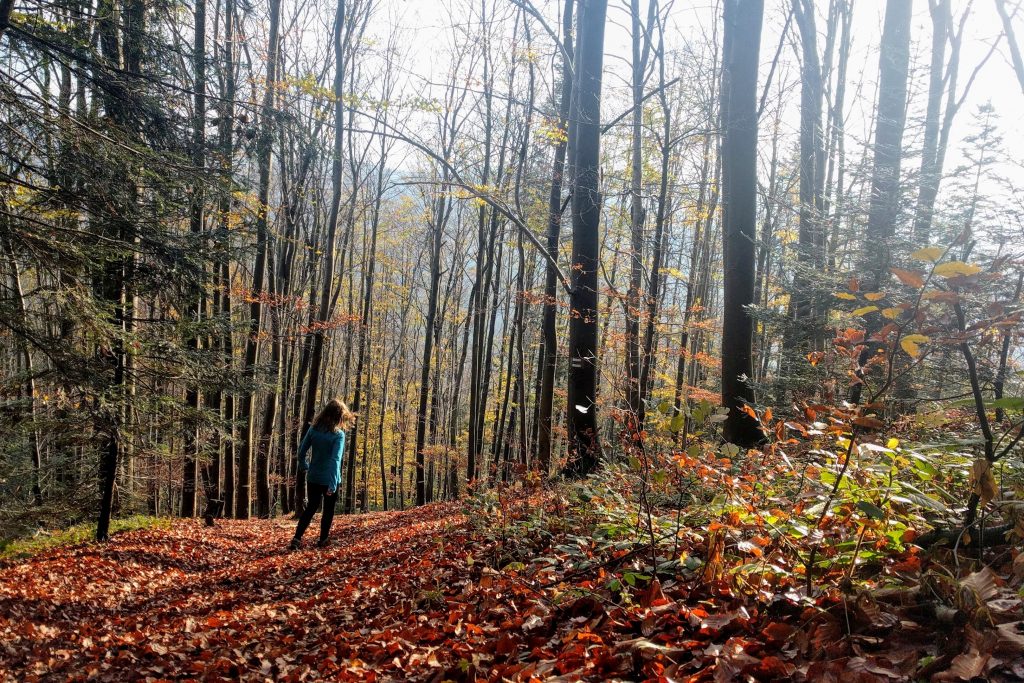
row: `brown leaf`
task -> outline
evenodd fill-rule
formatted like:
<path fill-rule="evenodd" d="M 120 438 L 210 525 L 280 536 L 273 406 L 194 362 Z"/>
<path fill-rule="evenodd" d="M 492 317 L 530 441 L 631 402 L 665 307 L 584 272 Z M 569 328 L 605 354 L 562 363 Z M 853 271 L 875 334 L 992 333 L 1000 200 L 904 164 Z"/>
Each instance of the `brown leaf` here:
<path fill-rule="evenodd" d="M 873 416 L 858 416 L 853 419 L 854 424 L 868 429 L 879 430 L 884 428 L 885 424 L 879 419 Z"/>
<path fill-rule="evenodd" d="M 980 458 L 975 460 L 972 466 L 970 478 L 970 485 L 972 492 L 979 496 L 979 503 L 982 508 L 998 496 L 998 489 L 992 469 L 992 463 L 986 459 Z"/>

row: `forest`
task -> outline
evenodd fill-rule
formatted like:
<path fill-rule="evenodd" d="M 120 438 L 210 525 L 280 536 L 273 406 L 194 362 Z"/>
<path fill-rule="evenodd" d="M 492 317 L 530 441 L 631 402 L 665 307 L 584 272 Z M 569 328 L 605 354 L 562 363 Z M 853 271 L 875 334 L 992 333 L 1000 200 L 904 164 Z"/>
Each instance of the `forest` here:
<path fill-rule="evenodd" d="M 0 680 L 313 680 L 1024 680 L 1024 99 L 1024 1 L 1010 0 L 225 0 L 0 0 L 0 673 Z M 356 417 L 342 434 L 338 490 L 306 477 L 303 445 L 331 399 L 344 401 Z M 328 548 L 285 551 L 294 521 L 319 508 L 339 513 Z"/>

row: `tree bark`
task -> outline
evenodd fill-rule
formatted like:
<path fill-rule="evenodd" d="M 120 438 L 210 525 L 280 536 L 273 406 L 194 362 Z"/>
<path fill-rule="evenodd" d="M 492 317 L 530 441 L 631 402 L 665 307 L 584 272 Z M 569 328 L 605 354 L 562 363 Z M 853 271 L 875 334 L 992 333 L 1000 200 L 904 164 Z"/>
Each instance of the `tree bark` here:
<path fill-rule="evenodd" d="M 203 230 L 205 201 L 205 162 L 206 62 L 205 43 L 206 21 L 206 0 L 196 0 L 194 11 L 194 37 L 193 54 L 194 84 L 193 139 L 192 160 L 194 171 L 198 176 L 192 190 L 190 213 L 190 231 L 197 244 Z M 181 511 L 181 517 L 193 517 L 196 512 L 197 463 L 200 440 L 197 421 L 201 397 L 195 380 L 190 380 L 186 387 L 186 406 L 189 413 L 185 419 L 184 464 Z M 190 323 L 197 324 L 202 314 L 203 295 L 197 291 L 190 302 L 187 314 Z M 187 341 L 187 346 L 197 357 L 200 349 L 199 334 L 191 333 Z"/>
<path fill-rule="evenodd" d="M 584 476 L 596 470 L 601 456 L 597 417 L 598 381 L 598 307 L 599 229 L 602 200 L 599 186 L 601 85 L 607 0 L 582 0 L 580 9 L 577 69 L 578 114 L 572 143 L 575 147 L 574 160 L 572 274 L 571 280 L 568 391 L 568 422 L 570 458 L 566 471 L 573 476 Z"/>
<path fill-rule="evenodd" d="M 565 2 L 562 17 L 563 54 L 558 126 L 562 134 L 556 143 L 548 203 L 547 250 L 554 258 L 558 256 L 562 217 L 562 189 L 565 171 L 568 140 L 569 113 L 572 94 L 573 24 L 573 14 L 574 2 Z M 547 262 L 545 273 L 544 303 L 542 316 L 541 385 L 539 400 L 539 426 L 537 446 L 537 465 L 542 475 L 547 476 L 550 472 L 552 441 L 552 419 L 555 373 L 557 366 L 557 332 L 556 325 L 557 303 L 557 274 L 552 264 Z"/>
<path fill-rule="evenodd" d="M 763 439 L 758 424 L 744 409 L 755 401 L 751 383 L 753 373 L 752 359 L 753 323 L 747 307 L 754 303 L 754 288 L 756 225 L 757 115 L 756 100 L 758 63 L 764 0 L 726 0 L 724 7 L 723 63 L 721 97 L 722 138 L 723 304 L 723 320 L 721 354 L 722 370 L 722 404 L 730 409 L 722 430 L 725 440 L 749 448 Z"/>
<path fill-rule="evenodd" d="M 864 252 L 862 292 L 879 292 L 888 278 L 890 259 L 890 242 L 895 233 L 896 220 L 898 216 L 900 187 L 900 165 L 902 157 L 902 139 L 905 125 L 912 0 L 887 0 L 880 54 L 879 100 L 874 149 L 874 157 L 867 231 Z M 873 344 L 865 343 L 858 359 L 858 378 L 862 380 L 852 387 L 850 397 L 852 402 L 858 402 L 862 393 L 864 372 L 874 348 Z M 877 313 L 867 319 L 867 339 L 880 327 L 881 321 Z"/>
<path fill-rule="evenodd" d="M 630 171 L 630 232 L 631 238 L 630 261 L 630 277 L 625 309 L 626 327 L 626 390 L 627 406 L 635 421 L 634 426 L 637 431 L 641 430 L 644 416 L 640 376 L 643 361 L 640 334 L 640 317 L 643 306 L 644 244 L 644 228 L 646 213 L 643 203 L 643 158 L 642 154 L 643 134 L 643 106 L 647 67 L 651 46 L 650 33 L 658 0 L 650 0 L 647 25 L 641 23 L 639 0 L 630 0 L 630 10 L 632 41 L 632 80 L 631 85 L 632 107 Z"/>
<path fill-rule="evenodd" d="M 245 353 L 244 373 L 250 382 L 255 382 L 257 364 L 261 343 L 263 298 L 266 278 L 269 242 L 269 227 L 268 223 L 271 165 L 274 123 L 274 96 L 277 78 L 277 52 L 279 44 L 279 27 L 281 0 L 270 0 L 269 36 L 266 81 L 257 146 L 258 188 L 258 204 L 256 222 L 256 249 Z M 239 418 L 242 424 L 235 498 L 235 518 L 248 519 L 251 514 L 251 484 L 253 460 L 252 455 L 255 426 L 256 391 L 250 387 L 242 398 Z"/>
<path fill-rule="evenodd" d="M 310 426 L 315 415 L 323 365 L 326 328 L 333 316 L 336 298 L 332 298 L 335 269 L 335 254 L 342 195 L 344 160 L 343 154 L 344 128 L 344 107 L 343 92 L 345 68 L 344 55 L 343 26 L 345 17 L 345 0 L 337 0 L 333 36 L 335 60 L 335 73 L 333 83 L 334 109 L 334 131 L 330 214 L 327 223 L 328 230 L 321 284 L 320 299 L 310 345 L 309 370 L 301 432 L 296 440 L 296 458 L 299 444 Z M 303 479 L 302 484 L 296 483 L 296 513 L 300 515 L 305 506 L 305 484 L 304 475 L 299 474 L 296 479 Z M 298 495 L 301 487 L 303 496 Z"/>

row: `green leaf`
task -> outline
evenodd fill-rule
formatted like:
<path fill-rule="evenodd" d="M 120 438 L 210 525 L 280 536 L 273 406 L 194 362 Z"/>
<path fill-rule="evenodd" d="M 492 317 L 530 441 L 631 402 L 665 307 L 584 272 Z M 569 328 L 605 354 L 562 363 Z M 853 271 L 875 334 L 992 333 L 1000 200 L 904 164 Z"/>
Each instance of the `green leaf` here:
<path fill-rule="evenodd" d="M 856 506 L 859 510 L 865 514 L 870 518 L 876 520 L 883 520 L 886 516 L 884 511 L 874 504 L 867 501 L 859 501 Z"/>
<path fill-rule="evenodd" d="M 919 478 L 926 481 L 938 476 L 939 472 L 935 467 L 925 460 L 916 458 L 911 459 L 911 463 Z"/>
<path fill-rule="evenodd" d="M 1023 410 L 1024 410 L 1024 397 L 1004 397 L 1004 398 L 985 401 L 984 405 L 986 409 Z M 953 405 L 962 406 L 974 406 L 974 399 L 963 399 L 954 402 Z"/>
<path fill-rule="evenodd" d="M 684 413 L 678 412 L 672 419 L 669 426 L 670 431 L 674 433 L 678 433 L 684 426 L 686 417 Z"/>

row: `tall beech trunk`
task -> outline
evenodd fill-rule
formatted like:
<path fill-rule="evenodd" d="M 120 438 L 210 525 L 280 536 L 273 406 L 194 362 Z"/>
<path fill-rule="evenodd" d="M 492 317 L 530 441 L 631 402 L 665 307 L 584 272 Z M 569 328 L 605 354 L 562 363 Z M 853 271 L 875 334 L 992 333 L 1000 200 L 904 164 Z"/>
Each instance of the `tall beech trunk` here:
<path fill-rule="evenodd" d="M 193 140 L 192 160 L 197 179 L 192 189 L 190 213 L 190 231 L 197 243 L 203 230 L 205 209 L 205 171 L 206 59 L 205 44 L 206 22 L 206 0 L 196 0 L 194 10 L 194 39 L 193 54 L 194 82 Z M 197 463 L 200 440 L 197 420 L 201 397 L 195 380 L 187 382 L 186 391 L 186 403 L 189 413 L 185 422 L 183 485 L 182 492 L 181 517 L 192 517 L 196 514 Z M 191 323 L 199 323 L 204 296 L 197 291 L 188 307 L 187 316 Z M 187 340 L 187 347 L 197 355 L 200 348 L 199 334 L 192 333 Z"/>
<path fill-rule="evenodd" d="M 967 90 L 960 96 L 957 92 L 957 85 L 963 30 L 971 7 L 965 8 L 958 27 L 954 29 L 950 0 L 928 0 L 932 23 L 932 50 L 929 77 L 929 85 L 918 192 L 913 231 L 915 243 L 926 244 L 930 241 L 935 204 L 941 182 L 948 140 L 954 118 L 966 96 Z M 949 57 L 945 56 L 945 46 L 948 41 L 950 45 Z M 941 105 L 944 94 L 946 98 L 945 108 Z"/>
<path fill-rule="evenodd" d="M 626 395 L 628 408 L 636 420 L 635 429 L 642 430 L 643 414 L 641 383 L 640 378 L 642 365 L 640 331 L 640 316 L 643 308 L 644 242 L 644 228 L 646 213 L 643 203 L 643 160 L 642 155 L 644 90 L 651 47 L 650 33 L 653 27 L 657 0 L 650 0 L 646 25 L 641 22 L 639 0 L 630 0 L 632 63 L 632 78 L 631 83 L 632 105 L 630 169 L 630 277 L 625 309 L 626 327 Z"/>
<path fill-rule="evenodd" d="M 655 220 L 655 232 L 653 240 L 653 250 L 647 297 L 646 322 L 642 349 L 643 363 L 640 376 L 640 397 L 638 421 L 638 429 L 642 430 L 645 422 L 646 402 L 650 397 L 651 389 L 651 374 L 654 366 L 656 346 L 655 335 L 661 299 L 661 276 L 662 262 L 667 240 L 666 224 L 668 212 L 669 194 L 669 174 L 672 146 L 672 112 L 667 99 L 666 90 L 664 30 L 659 19 L 660 46 L 657 54 L 659 73 L 659 102 L 663 118 L 660 149 L 661 155 L 660 181 Z"/>
<path fill-rule="evenodd" d="M 271 385 L 264 399 L 260 433 L 257 442 L 256 458 L 254 469 L 256 477 L 256 513 L 258 517 L 267 518 L 271 517 L 270 458 L 278 404 L 278 397 L 283 379 L 282 370 L 282 357 L 281 328 L 279 314 L 275 311 L 270 311 L 271 350 L 270 359 L 270 367 L 273 373 Z M 273 269 L 272 256 L 268 260 L 268 269 Z M 281 293 L 276 286 L 271 289 L 277 294 Z"/>
<path fill-rule="evenodd" d="M 231 326 L 232 309 L 230 265 L 230 214 L 232 206 L 232 177 L 234 146 L 234 99 L 235 95 L 234 30 L 235 0 L 225 0 L 224 11 L 223 63 L 221 76 L 222 84 L 222 96 L 220 100 L 220 119 L 218 131 L 219 172 L 222 185 L 218 206 L 219 222 L 214 247 L 217 256 L 214 267 L 216 274 L 215 312 L 226 328 L 217 335 L 217 346 L 224 369 L 230 371 L 233 365 L 233 344 Z M 232 516 L 234 511 L 235 466 L 234 447 L 234 393 L 218 391 L 210 399 L 210 406 L 218 412 L 226 426 L 217 443 L 216 450 L 222 462 L 214 471 L 218 477 L 223 468 L 223 480 L 210 488 L 223 492 L 223 515 Z"/>
<path fill-rule="evenodd" d="M 598 468 L 601 455 L 598 427 L 598 309 L 599 229 L 602 200 L 599 186 L 600 140 L 601 134 L 600 113 L 605 21 L 608 0 L 583 0 L 580 4 L 578 59 L 576 69 L 578 103 L 574 134 L 570 137 L 574 145 L 573 230 L 570 312 L 568 392 L 568 423 L 570 458 L 566 471 L 573 476 L 585 476 Z"/>
<path fill-rule="evenodd" d="M 757 171 L 757 118 L 756 98 L 758 63 L 764 0 L 726 0 L 724 7 L 723 69 L 720 105 L 722 124 L 722 150 L 723 316 L 721 355 L 722 369 L 722 404 L 730 409 L 723 427 L 723 438 L 740 446 L 751 447 L 763 438 L 757 423 L 744 409 L 755 400 L 750 382 L 753 375 L 752 356 L 753 322 L 746 307 L 754 303 Z"/>
<path fill-rule="evenodd" d="M 994 0 L 1003 26 L 1011 57 L 1011 62 L 1021 90 L 1024 94 L 1024 58 L 1022 58 L 1020 47 L 1016 37 L 1012 22 L 1012 16 L 1008 13 L 1006 5 L 1006 0 Z"/>
<path fill-rule="evenodd" d="M 822 192 L 824 180 L 824 144 L 822 128 L 823 79 L 817 44 L 817 31 L 815 21 L 815 9 L 811 0 L 793 0 L 793 10 L 801 40 L 801 90 L 799 155 L 800 159 L 798 255 L 799 267 L 795 278 L 791 309 L 791 315 L 794 321 L 789 348 L 799 359 L 810 350 L 820 338 L 820 311 L 811 274 L 821 271 L 825 260 L 825 243 L 822 216 L 823 205 Z"/>
<path fill-rule="evenodd" d="M 24 377 L 22 390 L 29 406 L 29 414 L 30 430 L 28 436 L 32 467 L 31 490 L 34 505 L 39 506 L 43 504 L 41 485 L 41 451 L 39 441 L 39 434 L 36 424 L 37 417 L 35 372 L 30 345 L 25 336 L 19 335 L 19 351 L 22 358 Z M 28 315 L 19 267 L 14 249 L 9 238 L 3 241 L 8 263 L 10 287 L 17 302 L 18 323 L 24 330 L 28 331 Z M 9 216 L 6 201 L 2 205 L 4 216 Z"/>
<path fill-rule="evenodd" d="M 382 155 L 378 166 L 376 196 L 371 219 L 371 235 L 368 253 L 365 258 L 366 268 L 363 289 L 362 313 L 359 321 L 356 375 L 352 406 L 353 411 L 358 414 L 362 408 L 363 376 L 367 353 L 367 334 L 373 298 L 377 243 L 381 203 L 384 187 L 384 173 L 387 156 L 382 137 Z M 357 452 L 358 428 L 352 430 L 347 463 L 347 482 L 344 506 L 345 512 L 350 513 L 354 511 L 355 499 L 355 460 Z M 369 424 L 368 418 L 365 422 L 368 430 Z"/>
<path fill-rule="evenodd" d="M 220 180 L 224 185 L 221 191 L 219 207 L 220 217 L 216 247 L 218 260 L 217 267 L 219 276 L 217 298 L 218 307 L 217 311 L 227 329 L 218 336 L 222 363 L 227 371 L 232 370 L 234 356 L 230 325 L 231 316 L 230 228 L 232 159 L 234 155 L 234 0 L 224 0 L 224 50 L 223 95 L 220 102 L 221 108 L 218 141 L 220 156 Z M 219 391 L 211 400 L 212 407 L 218 408 L 226 427 L 218 445 L 224 477 L 223 497 L 225 517 L 233 517 L 236 499 L 234 472 L 234 392 L 228 391 L 222 395 Z"/>
<path fill-rule="evenodd" d="M 848 0 L 836 0 L 839 26 L 840 31 L 835 91 L 829 98 L 828 164 L 826 172 L 823 217 L 827 222 L 829 233 L 826 250 L 828 271 L 834 271 L 836 264 L 835 259 L 838 247 L 840 224 L 844 208 L 845 152 L 845 102 L 847 83 L 847 76 L 852 39 L 852 8 Z"/>
<path fill-rule="evenodd" d="M 321 288 L 316 320 L 313 326 L 309 357 L 309 365 L 302 425 L 295 444 L 297 458 L 298 445 L 313 421 L 318 405 L 317 401 L 323 367 L 326 328 L 332 318 L 336 299 L 332 294 L 335 271 L 335 255 L 342 196 L 344 160 L 343 153 L 344 129 L 344 107 L 343 92 L 345 71 L 343 26 L 345 15 L 345 0 L 337 0 L 333 34 L 333 43 L 335 59 L 335 72 L 333 82 L 334 110 L 334 130 L 330 211 L 327 226 L 327 238 L 324 250 L 325 255 L 320 284 Z M 296 491 L 295 506 L 296 514 L 301 514 L 305 507 L 305 476 L 299 473 L 296 478 Z"/>
<path fill-rule="evenodd" d="M 552 416 L 555 376 L 557 365 L 557 331 L 556 324 L 557 302 L 557 275 L 553 263 L 546 263 L 544 301 L 542 319 L 541 372 L 542 376 L 539 400 L 539 427 L 536 453 L 538 470 L 545 476 L 550 473 L 552 442 Z M 565 2 L 562 17 L 563 55 L 558 125 L 560 131 L 565 131 L 565 135 L 559 137 L 555 148 L 551 184 L 548 201 L 547 250 L 554 258 L 558 255 L 562 218 L 562 192 L 568 143 L 568 122 L 572 93 L 573 25 L 573 14 L 574 2 Z"/>
<path fill-rule="evenodd" d="M 895 224 L 898 217 L 903 134 L 905 124 L 912 7 L 912 0 L 887 0 L 885 18 L 880 50 L 878 112 L 875 134 L 873 167 L 867 231 L 864 249 L 862 292 L 880 292 L 888 278 L 890 259 L 890 242 L 895 233 Z M 866 342 L 859 357 L 857 374 L 860 381 L 851 388 L 850 399 L 855 403 L 860 400 L 866 366 L 873 355 L 874 345 Z M 867 319 L 867 339 L 882 326 L 879 313 L 871 313 Z"/>
<path fill-rule="evenodd" d="M 256 220 L 256 250 L 249 310 L 249 325 L 245 347 L 244 372 L 248 381 L 254 381 L 259 353 L 263 310 L 262 301 L 266 280 L 269 243 L 269 226 L 268 222 L 272 148 L 274 124 L 274 102 L 277 73 L 281 0 L 270 0 L 269 34 L 266 84 L 262 102 L 260 127 L 257 144 L 258 192 L 258 204 Z M 252 455 L 254 438 L 256 393 L 251 387 L 242 398 L 239 416 L 242 430 L 240 438 L 235 500 L 235 518 L 248 519 L 251 514 L 251 483 L 253 459 Z"/>
<path fill-rule="evenodd" d="M 440 266 L 441 249 L 443 238 L 443 216 L 445 212 L 446 198 L 442 195 L 437 201 L 437 209 L 430 221 L 430 275 L 428 301 L 421 368 L 417 416 L 415 461 L 416 465 L 416 505 L 425 505 L 428 501 L 428 496 L 425 466 L 425 455 L 426 437 L 429 419 L 428 406 L 428 397 L 430 385 L 433 347 L 436 334 L 436 325 L 439 284 L 441 275 Z"/>

